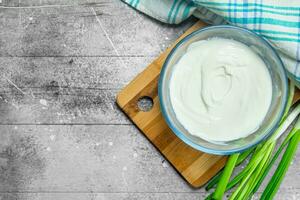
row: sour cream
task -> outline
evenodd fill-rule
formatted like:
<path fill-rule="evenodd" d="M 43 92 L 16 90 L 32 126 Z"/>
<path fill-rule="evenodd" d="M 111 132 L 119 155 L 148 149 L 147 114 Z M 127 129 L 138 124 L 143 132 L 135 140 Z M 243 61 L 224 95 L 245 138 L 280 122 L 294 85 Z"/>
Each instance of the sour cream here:
<path fill-rule="evenodd" d="M 270 74 L 264 61 L 249 47 L 244 44 L 234 40 L 219 38 L 210 38 L 212 39 L 194 42 L 188 48 L 186 52 L 178 61 L 171 76 L 170 83 L 170 97 L 172 106 L 178 120 L 188 132 L 205 140 L 222 142 L 234 140 L 245 137 L 253 133 L 259 128 L 267 113 L 271 103 L 272 93 L 272 83 Z"/>

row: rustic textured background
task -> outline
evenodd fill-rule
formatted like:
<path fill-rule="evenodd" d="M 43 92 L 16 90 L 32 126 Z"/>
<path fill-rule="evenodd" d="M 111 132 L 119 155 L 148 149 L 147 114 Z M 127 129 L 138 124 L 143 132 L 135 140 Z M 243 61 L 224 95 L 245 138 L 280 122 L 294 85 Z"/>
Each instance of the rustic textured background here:
<path fill-rule="evenodd" d="M 197 20 L 193 19 L 179 26 L 169 26 L 155 21 L 133 10 L 118 0 L 88 0 L 0 0 L 0 136 L 0 200 L 27 199 L 82 200 L 125 200 L 143 199 L 186 200 L 203 199 L 205 193 L 203 189 L 192 189 L 185 182 L 132 124 L 117 107 L 115 103 L 115 95 L 153 59 Z M 300 151 L 291 167 L 276 199 L 300 199 Z"/>

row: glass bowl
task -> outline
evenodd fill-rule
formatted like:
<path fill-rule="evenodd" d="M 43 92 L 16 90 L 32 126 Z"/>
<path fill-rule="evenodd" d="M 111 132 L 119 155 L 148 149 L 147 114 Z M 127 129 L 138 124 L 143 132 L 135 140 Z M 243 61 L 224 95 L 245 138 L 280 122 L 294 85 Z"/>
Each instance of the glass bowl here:
<path fill-rule="evenodd" d="M 282 118 L 287 101 L 288 91 L 288 83 L 287 78 L 283 64 L 277 53 L 266 40 L 262 38 L 252 31 L 242 28 L 226 25 L 222 25 L 220 26 L 212 26 L 195 31 L 184 38 L 175 46 L 168 56 L 163 66 L 160 76 L 158 86 L 158 92 L 160 104 L 163 116 L 171 129 L 183 142 L 198 150 L 208 153 L 222 155 L 227 155 L 243 151 L 256 145 L 270 136 L 278 125 L 281 118 Z M 208 141 L 192 135 L 185 129 L 177 119 L 171 104 L 169 86 L 173 68 L 178 61 L 185 52 L 188 46 L 195 41 L 204 40 L 213 37 L 226 38 L 235 40 L 244 43 L 259 55 L 266 64 L 271 75 L 272 83 L 272 101 L 266 116 L 258 130 L 246 137 L 231 141 L 217 143 Z"/>

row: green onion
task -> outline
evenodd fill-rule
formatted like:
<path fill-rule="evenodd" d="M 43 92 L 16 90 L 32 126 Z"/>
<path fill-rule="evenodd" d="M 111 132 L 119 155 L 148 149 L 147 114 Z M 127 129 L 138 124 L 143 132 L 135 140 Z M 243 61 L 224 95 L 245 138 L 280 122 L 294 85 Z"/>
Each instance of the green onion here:
<path fill-rule="evenodd" d="M 264 158 L 258 165 L 254 173 L 250 178 L 250 179 L 247 183 L 247 189 L 244 189 L 242 194 L 239 196 L 242 196 L 242 198 L 246 198 L 250 196 L 252 196 L 252 191 L 256 184 L 256 180 L 260 177 L 262 172 L 268 165 L 270 158 L 271 160 L 272 154 L 272 153 L 275 147 L 275 143 L 272 143 L 269 148 L 267 152 L 265 153 Z"/>
<path fill-rule="evenodd" d="M 289 93 L 287 101 L 287 104 L 284 112 L 283 117 L 281 121 L 286 117 L 292 105 L 294 97 L 295 90 L 295 86 L 294 83 L 290 82 L 289 87 Z"/>
<path fill-rule="evenodd" d="M 285 139 L 276 152 L 270 162 L 263 171 L 263 172 L 259 178 L 259 179 L 256 184 L 256 185 L 253 190 L 252 193 L 253 194 L 257 191 L 264 179 L 270 170 L 272 166 L 278 158 L 283 149 L 284 149 L 292 137 L 300 128 L 300 119 L 298 118 L 297 122 L 292 130 Z"/>
<path fill-rule="evenodd" d="M 248 172 L 251 167 L 251 163 L 249 163 L 249 165 L 240 173 L 232 180 L 230 181 L 226 187 L 226 191 L 230 189 L 236 185 L 238 182 L 239 184 L 239 180 L 240 182 L 244 176 L 247 175 Z M 258 159 L 260 159 L 263 157 L 261 156 L 258 158 L 257 157 L 259 155 L 255 155 L 258 153 L 256 151 L 253 156 L 254 157 L 256 157 Z M 206 199 L 207 200 L 212 199 L 212 195 L 214 194 L 209 195 Z M 253 163 L 253 160 L 255 161 L 256 159 L 251 159 Z"/>
<path fill-rule="evenodd" d="M 224 193 L 226 189 L 227 184 L 229 180 L 233 170 L 235 166 L 239 156 L 239 154 L 234 154 L 230 156 L 226 164 L 223 172 L 219 182 L 217 186 L 216 190 L 213 194 L 212 199 L 218 200 L 222 200 Z"/>
<path fill-rule="evenodd" d="M 205 188 L 206 191 L 208 191 L 214 187 L 219 181 L 222 174 L 223 170 L 221 171 L 214 176 L 209 182 Z"/>
<path fill-rule="evenodd" d="M 271 146 L 270 144 L 271 148 L 267 148 L 265 154 L 261 154 L 259 150 L 256 155 L 255 160 L 253 158 L 252 162 L 253 161 L 250 165 L 246 166 L 250 168 L 248 172 L 249 173 L 246 173 L 242 181 L 235 192 L 234 192 L 230 198 L 230 199 L 234 199 L 238 197 L 239 196 L 243 195 L 243 191 L 246 191 L 249 186 L 247 183 L 250 178 L 251 177 L 252 177 L 256 169 L 257 171 L 257 166 L 261 163 L 267 162 L 266 161 L 267 155 L 269 155 L 272 151 L 272 144 Z M 267 147 L 269 147 L 268 145 Z"/>
<path fill-rule="evenodd" d="M 223 170 L 221 171 L 210 180 L 205 189 L 206 189 L 206 191 L 210 190 L 212 188 L 217 184 L 221 177 Z M 245 159 L 253 152 L 254 148 L 251 148 L 241 153 L 239 156 L 235 166 L 237 166 L 244 162 Z"/>
<path fill-rule="evenodd" d="M 271 159 L 271 154 L 275 145 L 275 142 L 289 126 L 298 115 L 299 115 L 300 111 L 300 105 L 299 105 L 286 117 L 285 117 L 279 127 L 268 141 L 263 144 L 262 148 L 258 147 L 257 151 L 258 153 L 256 154 L 261 154 L 265 156 L 266 159 L 261 160 L 257 160 L 257 156 L 252 159 L 257 161 L 257 165 L 256 166 L 250 162 L 248 166 L 246 167 L 253 167 L 253 165 L 256 167 L 256 172 L 253 174 L 251 173 L 255 171 L 245 172 L 246 179 L 245 177 L 242 182 L 239 186 L 239 187 L 236 192 L 233 193 L 232 200 L 236 197 L 242 198 L 247 198 L 253 194 L 258 188 L 273 164 L 286 144 L 291 135 L 289 135 L 285 141 L 279 149 L 279 152 L 276 153 L 274 159 Z M 251 176 L 249 175 L 252 175 L 251 179 L 248 181 L 247 177 Z M 243 186 L 243 192 L 240 192 Z M 255 163 L 254 160 L 253 163 Z M 293 130 L 292 133 L 294 132 Z"/>
<path fill-rule="evenodd" d="M 284 154 L 283 155 L 281 160 L 275 172 L 264 191 L 261 198 L 263 200 L 268 199 L 273 199 L 282 181 L 295 154 L 298 147 L 298 145 L 300 141 L 300 129 L 298 129 L 292 137 L 288 146 Z"/>
<path fill-rule="evenodd" d="M 277 130 L 271 137 L 268 141 L 273 142 L 277 140 L 288 128 L 292 123 L 298 116 L 300 112 L 300 104 L 297 104 L 297 105 L 293 110 L 282 122 Z"/>
<path fill-rule="evenodd" d="M 238 185 L 236 189 L 232 194 L 230 198 L 232 200 L 249 199 L 257 191 L 264 179 L 283 150 L 288 144 L 288 146 L 278 167 L 272 179 L 265 190 L 262 197 L 263 200 L 272 198 L 278 189 L 292 159 L 296 151 L 298 143 L 300 142 L 300 118 L 297 122 L 293 129 L 287 136 L 274 155 L 273 154 L 277 139 L 286 131 L 291 124 L 298 116 L 300 112 L 300 103 L 289 113 L 291 107 L 294 94 L 294 85 L 290 84 L 288 101 L 284 114 L 277 129 L 268 140 L 260 144 L 256 147 L 248 150 L 240 154 L 231 155 L 223 171 L 215 176 L 209 183 L 206 188 L 208 190 L 212 188 L 217 184 L 216 191 L 207 197 L 206 199 L 222 199 L 224 192 Z M 241 171 L 230 181 L 229 180 L 234 167 L 242 163 L 251 153 L 252 155 L 250 160 L 245 168 Z"/>
<path fill-rule="evenodd" d="M 248 149 L 240 154 L 239 158 L 238 158 L 236 166 L 240 165 L 243 161 L 244 162 L 247 157 L 252 153 L 255 148 L 252 148 Z"/>

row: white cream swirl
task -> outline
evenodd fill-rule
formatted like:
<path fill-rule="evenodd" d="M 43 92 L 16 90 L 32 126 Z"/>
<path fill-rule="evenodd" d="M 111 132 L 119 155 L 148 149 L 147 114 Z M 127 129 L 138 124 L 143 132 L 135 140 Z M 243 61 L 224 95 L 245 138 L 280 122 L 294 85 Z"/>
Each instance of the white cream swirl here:
<path fill-rule="evenodd" d="M 233 40 L 220 38 L 210 38 L 212 39 L 195 42 L 189 46 L 187 51 L 180 59 L 174 68 L 171 76 L 170 85 L 170 95 L 173 108 L 177 118 L 181 123 L 191 134 L 210 141 L 229 141 L 245 137 L 256 131 L 259 127 L 264 119 L 271 103 L 272 93 L 272 83 L 269 71 L 261 58 L 245 44 Z"/>

